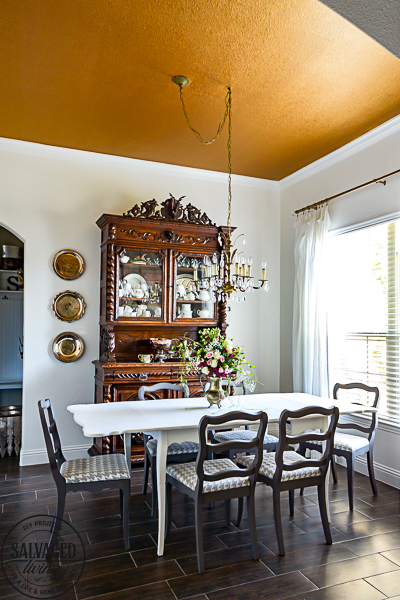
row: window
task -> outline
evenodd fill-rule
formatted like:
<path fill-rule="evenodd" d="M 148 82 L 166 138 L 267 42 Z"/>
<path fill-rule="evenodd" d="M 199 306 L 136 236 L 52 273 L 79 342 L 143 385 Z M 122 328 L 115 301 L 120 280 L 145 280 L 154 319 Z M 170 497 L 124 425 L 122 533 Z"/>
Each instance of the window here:
<path fill-rule="evenodd" d="M 380 388 L 380 414 L 400 421 L 399 326 L 399 262 L 400 218 L 391 222 L 383 223 L 334 236 L 329 240 L 329 267 L 327 271 L 329 296 L 328 321 L 328 342 L 329 386 L 331 390 L 336 382 L 347 383 L 353 381 L 359 381 Z"/>

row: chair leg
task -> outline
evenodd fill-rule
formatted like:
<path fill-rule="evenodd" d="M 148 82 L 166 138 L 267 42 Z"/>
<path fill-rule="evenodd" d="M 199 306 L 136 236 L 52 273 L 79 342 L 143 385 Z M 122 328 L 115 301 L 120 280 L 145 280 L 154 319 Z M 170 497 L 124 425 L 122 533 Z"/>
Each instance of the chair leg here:
<path fill-rule="evenodd" d="M 225 513 L 226 525 L 229 530 L 230 527 L 231 507 L 231 502 L 230 500 L 226 500 L 225 503 Z"/>
<path fill-rule="evenodd" d="M 171 483 L 167 483 L 166 486 L 166 517 L 165 524 L 166 522 L 165 531 L 165 540 L 166 540 L 169 534 L 171 528 L 172 516 L 172 487 Z"/>
<path fill-rule="evenodd" d="M 49 541 L 47 553 L 47 557 L 51 557 L 51 554 L 55 543 L 56 543 L 58 535 L 62 526 L 62 521 L 64 513 L 65 505 L 66 493 L 65 489 L 57 489 L 57 508 L 55 518 L 52 527 L 52 532 Z"/>
<path fill-rule="evenodd" d="M 336 468 L 335 456 L 333 455 L 332 454 L 331 461 L 331 468 L 333 480 L 336 485 L 338 482 L 338 480 Z"/>
<path fill-rule="evenodd" d="M 332 544 L 332 539 L 329 522 L 326 503 L 325 483 L 318 486 L 318 498 L 320 514 L 326 541 L 327 544 Z"/>
<path fill-rule="evenodd" d="M 254 493 L 247 497 L 247 509 L 250 528 L 251 545 L 252 551 L 252 555 L 254 560 L 259 560 L 259 552 L 257 540 L 257 536 L 255 514 L 254 497 Z M 243 498 L 239 498 L 241 499 L 243 504 Z"/>
<path fill-rule="evenodd" d="M 151 517 L 155 518 L 157 515 L 157 482 L 156 461 L 156 457 L 151 456 L 151 473 L 152 495 L 152 500 Z"/>
<path fill-rule="evenodd" d="M 293 516 L 294 514 L 294 490 L 289 490 L 289 500 L 290 516 Z"/>
<path fill-rule="evenodd" d="M 280 497 L 280 492 L 278 488 L 273 488 L 273 499 L 274 515 L 275 527 L 278 545 L 279 555 L 284 557 L 285 553 L 282 526 L 281 520 Z"/>
<path fill-rule="evenodd" d="M 145 452 L 144 461 L 144 471 L 143 480 L 142 495 L 144 495 L 147 493 L 148 481 L 149 472 L 150 466 L 150 462 L 149 458 L 148 453 L 145 446 L 144 454 Z"/>
<path fill-rule="evenodd" d="M 238 498 L 238 512 L 237 517 L 236 526 L 239 527 L 241 522 L 243 511 L 243 497 L 239 497 L 241 498 Z"/>
<path fill-rule="evenodd" d="M 129 517 L 130 495 L 130 479 L 127 485 L 122 489 L 120 489 L 120 499 L 122 492 L 123 502 L 122 512 L 123 518 L 123 529 L 124 533 L 125 549 L 128 550 L 130 549 L 129 532 Z"/>
<path fill-rule="evenodd" d="M 348 492 L 349 504 L 350 511 L 354 510 L 353 492 L 354 482 L 355 459 L 354 455 L 351 454 L 346 457 L 347 467 Z"/>
<path fill-rule="evenodd" d="M 204 573 L 205 568 L 204 567 L 203 539 L 202 526 L 202 516 L 201 512 L 202 506 L 200 502 L 196 498 L 195 505 L 195 520 L 196 540 L 196 544 L 198 567 L 199 574 Z"/>
<path fill-rule="evenodd" d="M 373 460 L 373 452 L 371 447 L 370 449 L 367 453 L 367 463 L 370 481 L 372 490 L 375 495 L 377 495 L 378 491 L 374 473 Z"/>
<path fill-rule="evenodd" d="M 123 499 L 124 497 L 123 490 L 121 487 L 119 490 L 119 499 L 120 515 L 122 521 L 123 519 Z"/>
<path fill-rule="evenodd" d="M 303 496 L 304 494 L 304 488 L 301 488 L 300 491 L 300 496 Z"/>

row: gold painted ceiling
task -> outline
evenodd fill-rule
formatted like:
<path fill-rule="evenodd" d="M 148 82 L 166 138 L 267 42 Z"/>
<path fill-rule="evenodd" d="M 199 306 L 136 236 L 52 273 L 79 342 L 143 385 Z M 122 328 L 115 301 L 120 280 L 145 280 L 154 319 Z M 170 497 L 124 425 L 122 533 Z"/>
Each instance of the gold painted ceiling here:
<path fill-rule="evenodd" d="M 315 0 L 41 0 L 1 0 L 0 8 L 0 136 L 72 148 L 218 171 L 227 171 L 226 130 L 213 146 L 202 146 L 187 128 L 179 100 L 179 90 L 171 81 L 172 75 L 187 75 L 192 83 L 183 90 L 189 114 L 195 127 L 205 136 L 212 136 L 223 114 L 226 86 L 232 86 L 233 144 L 233 171 L 238 174 L 278 180 L 334 150 L 400 113 L 400 61 L 351 24 Z"/>

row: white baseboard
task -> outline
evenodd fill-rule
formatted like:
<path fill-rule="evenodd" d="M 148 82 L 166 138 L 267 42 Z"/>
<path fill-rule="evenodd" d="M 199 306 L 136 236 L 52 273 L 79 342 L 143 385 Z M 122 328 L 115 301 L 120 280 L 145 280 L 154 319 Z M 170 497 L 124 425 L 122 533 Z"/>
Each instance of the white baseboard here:
<path fill-rule="evenodd" d="M 398 489 L 400 489 L 400 471 L 389 467 L 385 465 L 378 463 L 374 460 L 374 468 L 375 478 L 380 481 Z M 368 476 L 368 470 L 366 456 L 356 457 L 355 466 L 355 471 Z M 346 466 L 346 460 L 342 457 L 336 457 L 336 461 L 343 466 Z"/>
<path fill-rule="evenodd" d="M 29 450 L 25 452 L 21 449 L 20 456 L 20 466 L 26 466 L 40 464 L 45 464 L 49 462 L 47 453 L 46 449 L 37 449 L 33 450 Z M 88 456 L 87 452 L 90 446 L 82 445 L 78 445 L 76 446 L 71 446 L 63 447 L 63 454 L 67 460 L 78 458 L 83 458 Z"/>

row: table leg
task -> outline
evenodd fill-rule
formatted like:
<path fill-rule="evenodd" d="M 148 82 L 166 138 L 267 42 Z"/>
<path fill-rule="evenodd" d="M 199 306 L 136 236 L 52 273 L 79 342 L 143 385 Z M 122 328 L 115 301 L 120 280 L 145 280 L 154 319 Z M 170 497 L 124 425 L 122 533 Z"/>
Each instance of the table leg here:
<path fill-rule="evenodd" d="M 158 556 L 162 556 L 164 552 L 165 517 L 165 481 L 168 443 L 168 432 L 164 431 L 159 431 L 157 437 L 157 481 L 158 503 L 158 547 L 157 552 Z"/>
<path fill-rule="evenodd" d="M 130 475 L 131 473 L 131 442 L 132 434 L 130 433 L 125 433 L 124 436 L 124 451 L 129 471 Z"/>

